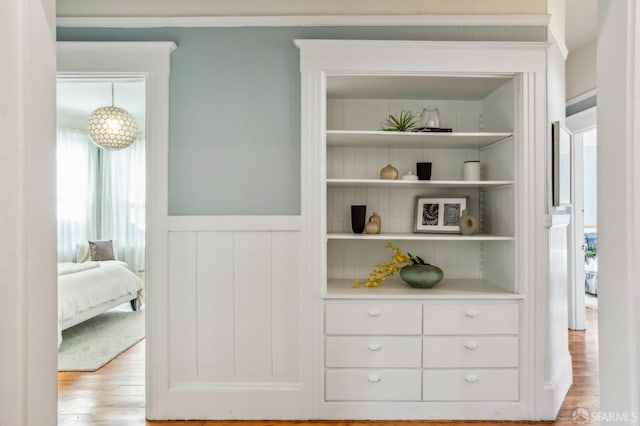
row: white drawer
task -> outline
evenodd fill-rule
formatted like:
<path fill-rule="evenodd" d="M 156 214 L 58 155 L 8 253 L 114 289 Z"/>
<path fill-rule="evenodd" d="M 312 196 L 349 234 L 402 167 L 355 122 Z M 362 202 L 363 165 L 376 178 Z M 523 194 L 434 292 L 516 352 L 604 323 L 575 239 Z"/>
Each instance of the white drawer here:
<path fill-rule="evenodd" d="M 423 367 L 430 368 L 498 367 L 518 367 L 518 338 L 514 336 L 431 336 L 423 338 Z"/>
<path fill-rule="evenodd" d="M 330 367 L 382 367 L 421 368 L 421 337 L 380 337 L 376 336 L 366 337 L 326 337 L 325 354 L 325 366 Z"/>
<path fill-rule="evenodd" d="M 325 391 L 326 401 L 419 401 L 421 396 L 421 370 L 336 370 L 328 369 L 326 370 Z"/>
<path fill-rule="evenodd" d="M 330 303 L 325 306 L 325 324 L 326 334 L 371 334 L 382 335 L 386 334 L 403 335 L 421 335 L 421 306 L 417 304 L 390 304 L 364 303 L 344 304 Z"/>
<path fill-rule="evenodd" d="M 452 370 L 424 370 L 423 375 L 423 400 L 428 401 L 518 401 L 518 370 L 492 370 L 488 369 Z"/>
<path fill-rule="evenodd" d="M 450 335 L 473 334 L 518 334 L 519 322 L 518 304 L 514 303 L 493 304 L 475 303 L 462 303 L 458 304 L 424 304 L 423 329 L 425 335 Z"/>

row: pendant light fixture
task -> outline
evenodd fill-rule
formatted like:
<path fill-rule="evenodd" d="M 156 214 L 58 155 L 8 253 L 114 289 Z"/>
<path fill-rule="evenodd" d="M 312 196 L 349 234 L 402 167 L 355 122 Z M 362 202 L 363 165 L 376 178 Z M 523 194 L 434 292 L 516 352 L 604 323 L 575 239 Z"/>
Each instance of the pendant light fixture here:
<path fill-rule="evenodd" d="M 97 109 L 91 113 L 87 121 L 87 129 L 89 137 L 94 144 L 101 148 L 109 150 L 118 150 L 129 147 L 136 139 L 138 132 L 136 121 L 130 113 L 125 110 L 114 105 L 114 82 L 111 86 L 112 102 L 111 106 L 104 106 Z"/>

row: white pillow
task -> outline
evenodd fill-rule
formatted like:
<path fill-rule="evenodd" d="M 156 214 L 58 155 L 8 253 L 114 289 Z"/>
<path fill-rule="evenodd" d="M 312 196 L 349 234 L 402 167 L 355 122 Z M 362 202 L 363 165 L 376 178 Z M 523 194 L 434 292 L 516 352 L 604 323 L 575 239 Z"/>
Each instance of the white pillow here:
<path fill-rule="evenodd" d="M 76 249 L 76 263 L 82 263 L 86 262 L 91 261 L 91 252 L 90 247 L 88 241 L 87 241 L 77 244 Z M 117 241 L 113 240 L 113 250 L 114 258 L 118 261 L 117 247 L 116 242 Z"/>

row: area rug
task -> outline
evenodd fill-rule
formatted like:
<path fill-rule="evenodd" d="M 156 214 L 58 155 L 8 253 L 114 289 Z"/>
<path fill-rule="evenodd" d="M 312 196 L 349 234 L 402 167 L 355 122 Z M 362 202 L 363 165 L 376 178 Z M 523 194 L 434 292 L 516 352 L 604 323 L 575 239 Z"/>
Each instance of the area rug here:
<path fill-rule="evenodd" d="M 144 318 L 144 311 L 127 311 L 112 310 L 63 331 L 62 336 L 63 340 L 59 349 L 58 364 L 58 371 L 95 371 L 144 338 L 145 329 Z"/>

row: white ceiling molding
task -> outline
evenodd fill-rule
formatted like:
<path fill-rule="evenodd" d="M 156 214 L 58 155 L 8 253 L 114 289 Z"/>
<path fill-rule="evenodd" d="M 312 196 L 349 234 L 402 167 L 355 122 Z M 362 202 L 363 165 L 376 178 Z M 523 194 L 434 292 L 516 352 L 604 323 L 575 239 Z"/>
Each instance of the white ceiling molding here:
<path fill-rule="evenodd" d="M 134 28 L 167 27 L 258 27 L 263 26 L 272 27 L 353 26 L 508 26 L 548 26 L 550 15 L 538 14 L 540 15 L 314 15 L 292 16 L 218 16 L 196 17 L 57 17 L 57 26 L 62 27 Z"/>
<path fill-rule="evenodd" d="M 559 35 L 554 26 L 548 26 L 548 40 L 553 43 L 557 45 L 560 50 L 563 57 L 566 61 L 569 51 L 566 45 L 564 38 Z"/>

